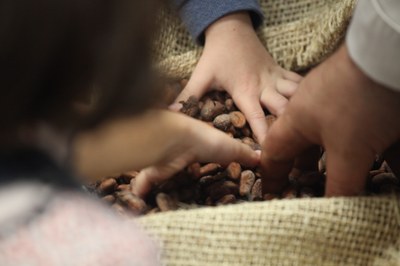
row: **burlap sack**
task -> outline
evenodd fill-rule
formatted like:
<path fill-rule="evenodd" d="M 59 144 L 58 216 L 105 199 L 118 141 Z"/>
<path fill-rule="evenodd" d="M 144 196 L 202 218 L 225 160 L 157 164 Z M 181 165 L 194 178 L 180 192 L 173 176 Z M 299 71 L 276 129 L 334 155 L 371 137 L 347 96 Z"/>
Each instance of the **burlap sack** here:
<path fill-rule="evenodd" d="M 399 265 L 399 246 L 400 221 L 398 199 L 394 196 L 386 197 L 363 197 L 353 198 L 276 200 L 268 202 L 249 203 L 219 207 L 162 213 L 147 216 L 140 219 L 141 223 L 149 233 L 159 240 L 162 247 L 162 258 L 166 265 L 278 265 Z"/>
<path fill-rule="evenodd" d="M 343 37 L 354 7 L 355 0 L 261 0 L 260 2 L 266 18 L 258 33 L 260 38 L 270 53 L 278 63 L 286 69 L 297 70 L 305 69 L 320 62 L 336 48 L 341 41 Z M 174 78 L 182 78 L 190 76 L 201 54 L 202 49 L 193 42 L 176 14 L 169 10 L 163 9 L 158 19 L 160 30 L 154 46 L 154 58 L 156 66 L 167 76 Z"/>
<path fill-rule="evenodd" d="M 363 197 L 347 198 L 279 200 L 268 202 L 252 203 L 155 214 L 138 219 L 144 228 L 161 243 L 163 262 L 168 265 L 336 265 L 400 265 L 399 223 L 400 219 L 398 200 L 394 195 L 385 197 Z M 259 36 L 277 62 L 287 69 L 298 70 L 308 68 L 320 62 L 336 48 L 341 41 L 353 10 L 355 1 L 351 0 L 338 1 L 334 0 L 262 0 L 261 4 L 266 15 L 265 23 L 259 31 Z M 162 27 L 154 49 L 155 63 L 167 76 L 174 78 L 188 77 L 193 70 L 201 53 L 201 49 L 192 42 L 188 34 L 177 18 L 169 10 L 164 10 L 159 18 Z"/>

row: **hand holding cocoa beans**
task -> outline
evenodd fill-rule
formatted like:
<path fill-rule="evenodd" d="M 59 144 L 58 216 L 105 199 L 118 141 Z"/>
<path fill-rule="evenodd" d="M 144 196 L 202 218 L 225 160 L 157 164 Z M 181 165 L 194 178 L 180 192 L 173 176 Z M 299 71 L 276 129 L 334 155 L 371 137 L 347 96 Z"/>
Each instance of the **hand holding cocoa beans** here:
<path fill-rule="evenodd" d="M 264 192 L 276 192 L 280 190 L 286 181 L 294 158 L 312 144 L 322 144 L 326 150 L 327 168 L 326 196 L 355 195 L 362 193 L 366 187 L 368 173 L 377 154 L 381 154 L 392 145 L 398 141 L 400 136 L 400 93 L 385 87 L 368 78 L 350 59 L 346 46 L 344 44 L 336 53 L 306 76 L 281 118 L 275 123 L 263 144 L 262 165 L 264 172 Z"/>

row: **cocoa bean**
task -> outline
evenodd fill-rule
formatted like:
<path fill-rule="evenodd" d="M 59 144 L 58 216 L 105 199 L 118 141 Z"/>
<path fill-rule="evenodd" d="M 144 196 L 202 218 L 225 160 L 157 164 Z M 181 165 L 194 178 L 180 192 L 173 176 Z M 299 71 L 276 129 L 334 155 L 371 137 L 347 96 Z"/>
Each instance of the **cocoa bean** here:
<path fill-rule="evenodd" d="M 116 180 L 113 178 L 108 178 L 104 180 L 103 180 L 98 187 L 97 190 L 100 195 L 104 195 L 112 193 L 116 189 L 117 185 L 118 185 Z"/>
<path fill-rule="evenodd" d="M 227 166 L 226 171 L 228 177 L 234 180 L 239 180 L 241 173 L 242 169 L 240 164 L 236 162 L 232 162 Z"/>
<path fill-rule="evenodd" d="M 186 101 L 181 101 L 182 107 L 180 111 L 181 112 L 191 117 L 196 117 L 200 111 L 198 103 L 199 102 L 197 98 L 194 96 L 190 96 L 188 100 Z"/>
<path fill-rule="evenodd" d="M 224 196 L 218 200 L 217 201 L 216 203 L 219 205 L 223 205 L 235 203 L 236 202 L 236 198 L 235 195 L 231 194 L 228 194 Z"/>
<path fill-rule="evenodd" d="M 201 167 L 200 168 L 200 173 L 199 171 L 200 176 L 211 175 L 212 175 L 216 173 L 221 169 L 221 165 L 220 165 L 216 163 L 209 163 Z"/>
<path fill-rule="evenodd" d="M 213 123 L 214 127 L 223 131 L 227 131 L 230 128 L 231 124 L 231 119 L 230 115 L 226 114 L 223 114 L 216 116 L 213 121 Z"/>
<path fill-rule="evenodd" d="M 244 128 L 244 127 L 246 124 L 246 119 L 242 112 L 237 111 L 229 112 L 230 120 L 232 124 L 235 128 Z"/>
<path fill-rule="evenodd" d="M 261 179 L 257 179 L 254 184 L 251 190 L 250 197 L 249 199 L 252 201 L 259 200 L 263 199 L 262 198 L 262 186 Z"/>
<path fill-rule="evenodd" d="M 146 203 L 140 198 L 133 194 L 129 191 L 128 190 L 124 190 L 115 193 L 118 199 L 124 204 L 133 212 L 138 214 L 142 214 L 146 211 L 147 207 Z"/>
<path fill-rule="evenodd" d="M 225 108 L 220 102 L 218 102 L 211 100 L 206 100 L 201 110 L 200 115 L 201 113 L 201 118 L 205 121 L 211 121 L 217 116 L 223 113 Z"/>
<path fill-rule="evenodd" d="M 172 198 L 168 195 L 164 193 L 158 193 L 156 196 L 156 202 L 158 207 L 161 211 L 162 212 L 174 210 L 176 210 L 178 207 L 175 201 L 171 199 Z"/>
<path fill-rule="evenodd" d="M 204 176 L 200 178 L 199 183 L 202 187 L 204 187 L 221 180 L 225 178 L 226 176 L 225 174 L 221 173 L 220 174 L 214 175 L 210 175 Z"/>
<path fill-rule="evenodd" d="M 239 193 L 241 196 L 245 196 L 249 195 L 250 192 L 253 185 L 255 181 L 255 177 L 254 173 L 250 170 L 246 170 L 241 173 L 240 182 L 240 186 Z"/>

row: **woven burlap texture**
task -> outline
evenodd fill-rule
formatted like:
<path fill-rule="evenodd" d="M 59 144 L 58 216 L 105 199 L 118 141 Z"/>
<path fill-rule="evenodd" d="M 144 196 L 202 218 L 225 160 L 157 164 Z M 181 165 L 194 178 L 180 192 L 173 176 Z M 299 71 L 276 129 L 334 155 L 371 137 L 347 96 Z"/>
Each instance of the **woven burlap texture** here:
<path fill-rule="evenodd" d="M 251 203 L 162 213 L 146 216 L 139 219 L 144 228 L 161 243 L 163 262 L 168 265 L 275 265 L 399 265 L 399 241 L 400 233 L 398 199 L 394 196 L 385 197 L 328 198 L 310 199 L 278 200 L 267 202 Z"/>
<path fill-rule="evenodd" d="M 267 49 L 277 62 L 286 69 L 297 70 L 306 69 L 320 62 L 338 46 L 343 38 L 346 28 L 348 24 L 355 4 L 355 0 L 278 0 L 263 0 L 259 1 L 265 15 L 265 21 L 258 31 L 258 35 Z M 167 76 L 173 78 L 182 78 L 189 77 L 198 61 L 202 51 L 201 47 L 195 44 L 175 13 L 167 9 L 162 9 L 158 21 L 161 30 L 157 36 L 153 51 L 156 67 Z"/>

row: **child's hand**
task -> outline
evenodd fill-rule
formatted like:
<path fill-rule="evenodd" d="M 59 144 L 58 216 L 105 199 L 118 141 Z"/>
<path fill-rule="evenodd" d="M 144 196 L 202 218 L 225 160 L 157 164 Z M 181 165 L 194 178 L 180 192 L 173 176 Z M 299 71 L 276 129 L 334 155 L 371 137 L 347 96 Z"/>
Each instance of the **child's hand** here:
<path fill-rule="evenodd" d="M 229 137 L 224 133 L 204 123 L 183 115 L 172 113 L 171 117 L 173 124 L 178 128 L 176 135 L 170 136 L 168 148 L 163 150 L 157 160 L 152 162 L 152 166 L 142 170 L 136 178 L 135 189 L 134 193 L 139 196 L 143 197 L 152 187 L 171 177 L 176 173 L 191 163 L 196 162 L 214 162 L 222 164 L 227 164 L 233 161 L 238 162 L 247 166 L 255 166 L 259 161 L 259 153 L 253 150 L 246 145 L 234 139 Z M 156 149 L 158 147 L 150 147 Z"/>
<path fill-rule="evenodd" d="M 85 133 L 77 137 L 74 143 L 74 164 L 77 171 L 82 175 L 93 180 L 113 174 L 150 167 L 143 170 L 137 177 L 137 194 L 142 196 L 150 189 L 152 184 L 156 184 L 172 176 L 192 162 L 214 162 L 224 164 L 235 161 L 251 167 L 259 163 L 259 154 L 245 145 L 204 123 L 179 113 L 167 111 L 151 111 L 139 116 L 120 119 L 109 122 L 91 132 Z"/>
<path fill-rule="evenodd" d="M 273 114 L 280 115 L 283 111 L 289 97 L 292 96 L 302 78 L 298 74 L 286 70 L 277 65 L 269 54 L 264 48 L 253 29 L 248 13 L 244 12 L 225 16 L 210 26 L 206 31 L 206 39 L 205 46 L 202 56 L 187 85 L 175 102 L 188 99 L 192 94 L 200 98 L 209 88 L 224 89 L 230 93 L 236 104 L 245 115 L 259 142 L 263 141 L 267 132 L 267 127 L 262 106 L 266 107 Z"/>

